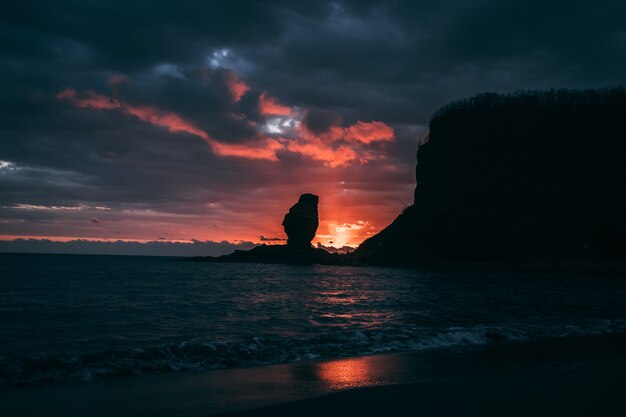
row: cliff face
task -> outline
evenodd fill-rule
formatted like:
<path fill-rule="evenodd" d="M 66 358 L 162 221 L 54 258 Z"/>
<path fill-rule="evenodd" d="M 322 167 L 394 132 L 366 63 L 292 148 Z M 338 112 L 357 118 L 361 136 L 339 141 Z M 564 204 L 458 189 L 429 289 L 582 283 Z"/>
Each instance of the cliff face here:
<path fill-rule="evenodd" d="M 436 259 L 479 260 L 533 259 L 626 259 L 626 89 L 534 92 L 509 95 L 485 94 L 453 103 L 439 110 L 431 119 L 429 141 L 418 149 L 417 182 L 413 204 L 388 227 L 362 244 L 354 254 L 359 260 L 380 264 L 409 264 L 415 261 Z"/>

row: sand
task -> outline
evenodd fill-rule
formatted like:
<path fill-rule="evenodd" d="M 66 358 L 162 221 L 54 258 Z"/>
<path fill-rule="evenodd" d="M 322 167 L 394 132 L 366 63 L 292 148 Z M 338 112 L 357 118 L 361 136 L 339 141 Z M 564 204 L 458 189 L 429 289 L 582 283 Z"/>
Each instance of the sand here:
<path fill-rule="evenodd" d="M 293 402 L 229 415 L 233 417 L 288 416 L 455 416 L 603 416 L 626 416 L 626 367 L 624 363 L 603 363 L 572 370 L 520 376 L 501 376 L 450 381 L 376 387 L 350 390 L 317 398 Z"/>
<path fill-rule="evenodd" d="M 604 336 L 535 343 L 506 343 L 483 347 L 467 347 L 312 361 L 238 369 L 195 372 L 174 372 L 162 374 L 112 378 L 88 382 L 0 390 L 0 415 L 4 417 L 57 416 L 134 416 L 211 416 L 232 413 L 238 416 L 393 416 L 397 415 L 436 416 L 472 415 L 481 416 L 626 416 L 626 340 L 621 336 Z"/>

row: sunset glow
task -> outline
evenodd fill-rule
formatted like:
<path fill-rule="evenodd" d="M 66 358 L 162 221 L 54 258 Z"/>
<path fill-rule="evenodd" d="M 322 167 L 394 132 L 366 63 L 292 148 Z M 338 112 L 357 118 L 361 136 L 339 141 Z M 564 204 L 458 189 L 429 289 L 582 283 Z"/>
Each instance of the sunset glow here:
<path fill-rule="evenodd" d="M 26 184 L 34 190 L 29 194 L 13 191 L 2 205 L 0 238 L 33 237 L 57 240 L 124 240 L 170 242 L 214 241 L 283 244 L 287 238 L 281 224 L 285 214 L 303 192 L 319 195 L 319 226 L 312 245 L 355 247 L 387 226 L 410 201 L 415 184 L 414 176 L 415 148 L 426 133 L 425 124 L 400 123 L 392 113 L 365 110 L 377 103 L 364 95 L 324 93 L 328 98 L 321 100 L 305 93 L 314 74 L 298 75 L 298 84 L 305 89 L 297 93 L 283 88 L 289 81 L 260 77 L 258 61 L 252 62 L 241 49 L 225 44 L 211 47 L 194 63 L 180 63 L 173 57 L 163 57 L 139 70 L 128 67 L 111 68 L 85 80 L 65 76 L 49 88 L 26 94 L 31 103 L 47 110 L 52 124 L 44 130 L 32 131 L 33 148 L 57 155 L 49 166 L 41 163 L 41 159 L 23 160 L 3 153 L 0 174 L 7 184 Z"/>
<path fill-rule="evenodd" d="M 182 134 L 201 139 L 214 156 L 230 163 L 234 169 L 243 169 L 250 164 L 263 164 L 261 173 L 249 178 L 251 187 L 242 196 L 207 200 L 186 214 L 166 210 L 122 209 L 114 207 L 107 213 L 89 213 L 97 210 L 84 203 L 75 204 L 85 216 L 64 216 L 71 209 L 53 205 L 38 211 L 64 214 L 44 229 L 55 239 L 118 239 L 185 241 L 198 240 L 260 242 L 260 236 L 273 238 L 263 242 L 275 243 L 286 237 L 281 224 L 284 215 L 302 192 L 311 192 L 320 196 L 320 224 L 313 244 L 340 247 L 355 247 L 387 225 L 406 201 L 412 187 L 411 171 L 399 173 L 393 165 L 385 164 L 387 145 L 396 139 L 395 130 L 383 121 L 357 121 L 345 124 L 339 115 L 324 113 L 330 122 L 325 126 L 317 126 L 314 121 L 322 117 L 304 107 L 298 112 L 265 90 L 257 94 L 259 119 L 238 106 L 244 96 L 252 94 L 252 87 L 232 70 L 221 73 L 206 68 L 200 71 L 199 83 L 213 83 L 221 79 L 231 96 L 231 102 L 224 104 L 231 120 L 253 130 L 247 137 L 235 142 L 226 140 L 201 118 L 189 117 L 144 99 L 138 100 L 135 95 L 127 97 L 127 91 L 138 88 L 132 77 L 121 74 L 109 77 L 108 83 L 113 90 L 111 96 L 91 90 L 81 91 L 66 86 L 55 94 L 55 99 L 82 111 L 113 112 L 112 117 L 130 118 L 170 133 L 172 141 L 180 141 L 175 136 Z M 397 182 L 398 174 L 402 179 L 391 193 L 387 191 L 377 198 L 376 178 L 381 176 Z M 16 213 L 39 206 L 21 203 L 8 208 Z M 239 205 L 239 197 L 252 203 Z M 41 235 L 43 231 L 39 228 L 32 232 Z M 364 188 L 366 182 L 375 184 Z M 296 170 L 292 161 L 298 161 Z M 174 79 L 184 75 L 176 73 Z"/>
<path fill-rule="evenodd" d="M 3 2 L 0 15 L 1 72 L 0 117 L 0 416 L 128 416 L 351 417 L 417 415 L 483 416 L 626 415 L 623 387 L 626 329 L 626 123 L 626 1 L 445 1 L 376 0 L 82 1 L 19 0 Z"/>

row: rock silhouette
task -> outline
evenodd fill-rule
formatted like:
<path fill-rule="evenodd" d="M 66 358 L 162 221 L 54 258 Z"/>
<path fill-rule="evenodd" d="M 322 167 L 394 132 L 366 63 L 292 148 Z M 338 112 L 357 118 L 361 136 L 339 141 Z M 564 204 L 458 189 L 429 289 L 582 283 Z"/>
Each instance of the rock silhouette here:
<path fill-rule="evenodd" d="M 362 244 L 353 254 L 363 263 L 390 265 L 404 265 L 433 260 L 527 261 L 532 260 L 626 260 L 626 164 L 626 88 L 613 88 L 600 90 L 555 90 L 540 92 L 522 92 L 509 95 L 483 94 L 454 102 L 437 111 L 430 121 L 429 140 L 418 149 L 414 202 L 388 227 Z"/>
<path fill-rule="evenodd" d="M 218 257 L 196 257 L 187 259 L 193 261 L 252 263 L 314 264 L 327 264 L 331 265 L 346 264 L 349 259 L 336 253 L 330 253 L 324 249 L 311 247 L 311 241 L 314 237 L 319 225 L 318 212 L 319 196 L 307 193 L 301 195 L 297 203 L 291 207 L 285 216 L 282 224 L 288 237 L 287 245 L 261 245 L 247 251 L 238 250 L 231 254 Z"/>
<path fill-rule="evenodd" d="M 301 195 L 297 203 L 291 207 L 289 211 L 285 216 L 282 224 L 288 237 L 287 244 L 293 247 L 305 248 L 310 247 L 311 242 L 314 237 L 319 225 L 318 212 L 318 208 L 319 196 L 307 193 Z"/>

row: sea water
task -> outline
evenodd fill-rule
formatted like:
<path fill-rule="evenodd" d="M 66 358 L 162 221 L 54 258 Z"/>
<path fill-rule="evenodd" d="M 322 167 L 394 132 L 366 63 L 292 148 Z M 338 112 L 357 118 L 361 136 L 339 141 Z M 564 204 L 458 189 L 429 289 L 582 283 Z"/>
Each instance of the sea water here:
<path fill-rule="evenodd" d="M 543 341 L 626 332 L 626 278 L 621 274 L 601 273 L 476 270 L 433 271 L 410 269 L 321 266 L 300 266 L 187 262 L 165 257 L 0 254 L 0 387 L 9 387 L 96 379 L 114 375 L 226 368 L 388 352 L 439 349 L 454 346 Z"/>

